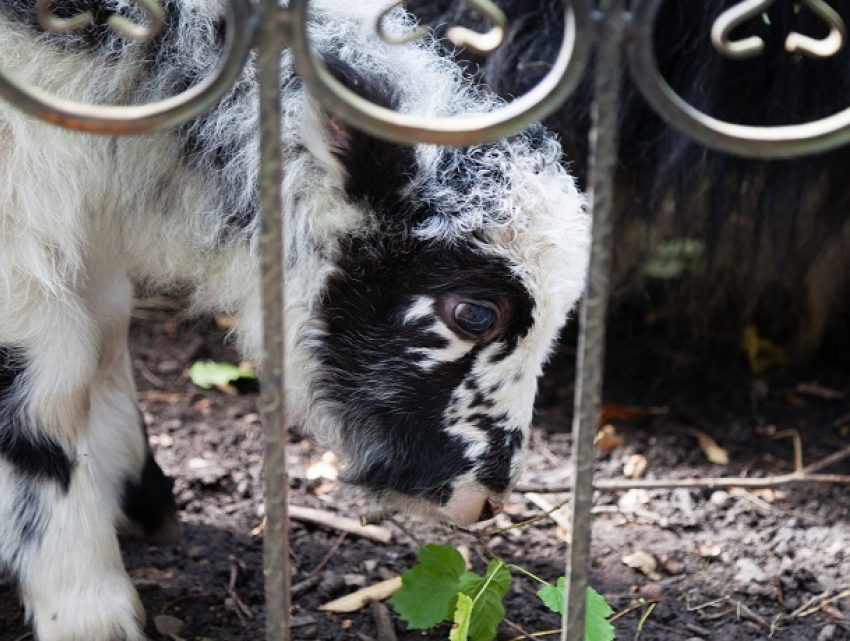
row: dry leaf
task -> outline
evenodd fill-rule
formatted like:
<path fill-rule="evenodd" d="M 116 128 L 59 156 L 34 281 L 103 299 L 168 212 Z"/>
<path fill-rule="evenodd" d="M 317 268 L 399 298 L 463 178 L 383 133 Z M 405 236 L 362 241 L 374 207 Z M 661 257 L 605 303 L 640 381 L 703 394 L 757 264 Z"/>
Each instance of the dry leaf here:
<path fill-rule="evenodd" d="M 173 641 L 185 641 L 179 635 L 185 626 L 183 621 L 175 617 L 167 615 L 159 615 L 154 617 L 153 623 L 155 628 L 159 634 L 169 637 Z"/>
<path fill-rule="evenodd" d="M 747 325 L 744 329 L 742 342 L 751 372 L 757 376 L 764 374 L 768 370 L 777 366 L 784 365 L 787 361 L 787 354 L 784 348 L 771 341 L 760 336 L 757 329 L 754 325 Z"/>
<path fill-rule="evenodd" d="M 631 454 L 626 460 L 623 467 L 623 473 L 626 478 L 636 479 L 643 477 L 647 467 L 647 460 L 642 454 Z"/>
<path fill-rule="evenodd" d="M 348 613 L 357 611 L 365 607 L 370 603 L 377 601 L 382 601 L 390 597 L 401 588 L 402 584 L 401 577 L 397 576 L 392 578 L 356 591 L 350 594 L 320 606 L 319 610 L 327 611 L 337 613 Z"/>
<path fill-rule="evenodd" d="M 639 571 L 652 580 L 657 580 L 661 579 L 661 575 L 657 571 L 657 563 L 653 555 L 644 551 L 639 551 L 632 554 L 624 556 L 622 559 L 623 563 L 630 567 Z"/>
<path fill-rule="evenodd" d="M 699 446 L 709 462 L 720 465 L 728 465 L 729 461 L 728 451 L 721 447 L 708 435 L 692 428 L 689 433 L 694 436 L 697 441 Z"/>
<path fill-rule="evenodd" d="M 600 409 L 600 415 L 599 422 L 603 425 L 615 420 L 626 421 L 632 421 L 648 417 L 649 416 L 667 414 L 670 408 L 664 407 L 647 407 L 609 403 L 602 403 Z"/>
<path fill-rule="evenodd" d="M 624 438 L 618 434 L 614 426 L 609 424 L 603 426 L 598 432 L 594 440 L 595 445 L 605 452 L 609 452 L 615 448 L 623 446 L 625 442 Z"/>
<path fill-rule="evenodd" d="M 843 399 L 846 395 L 844 392 L 824 386 L 816 382 L 815 381 L 799 383 L 796 387 L 796 391 L 801 394 L 812 396 L 826 400 L 838 400 Z"/>

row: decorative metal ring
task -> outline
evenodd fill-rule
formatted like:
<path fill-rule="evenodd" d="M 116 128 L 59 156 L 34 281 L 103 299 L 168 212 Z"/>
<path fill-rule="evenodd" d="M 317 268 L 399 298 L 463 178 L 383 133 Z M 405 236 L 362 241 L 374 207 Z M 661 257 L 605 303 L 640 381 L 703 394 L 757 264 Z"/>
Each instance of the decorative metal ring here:
<path fill-rule="evenodd" d="M 0 95 L 29 114 L 54 124 L 76 130 L 111 135 L 149 133 L 169 129 L 199 115 L 211 107 L 233 86 L 244 66 L 254 39 L 255 23 L 252 0 L 229 0 L 224 56 L 218 71 L 179 95 L 149 104 L 124 106 L 83 104 L 57 97 L 39 88 L 30 86 L 0 68 Z"/>
<path fill-rule="evenodd" d="M 140 42 L 146 42 L 159 33 L 164 25 L 164 11 L 162 5 L 156 0 L 136 0 L 148 16 L 148 25 L 138 25 L 127 19 L 118 15 L 113 15 L 108 18 L 107 23 L 112 29 L 126 38 Z M 85 11 L 71 18 L 63 19 L 57 17 L 51 13 L 50 8 L 51 0 L 37 0 L 36 5 L 38 22 L 43 28 L 54 33 L 68 33 L 92 24 L 94 19 L 91 11 Z"/>
<path fill-rule="evenodd" d="M 628 56 L 635 83 L 650 105 L 670 124 L 684 134 L 713 149 L 753 158 L 786 158 L 824 152 L 846 144 L 850 141 L 850 108 L 824 118 L 804 124 L 767 127 L 746 126 L 722 121 L 699 111 L 680 97 L 663 78 L 658 68 L 653 46 L 653 38 L 655 18 L 663 0 L 636 0 L 633 11 L 633 34 L 628 46 Z"/>
<path fill-rule="evenodd" d="M 762 54 L 765 45 L 761 37 L 753 36 L 734 42 L 729 35 L 737 26 L 769 9 L 775 0 L 745 0 L 724 11 L 718 16 L 711 30 L 711 39 L 715 49 L 723 55 L 733 59 L 744 59 Z M 835 10 L 822 0 L 803 0 L 805 4 L 812 12 L 823 20 L 829 28 L 829 34 L 820 40 L 795 32 L 788 34 L 785 44 L 787 52 L 821 58 L 826 58 L 836 54 L 843 46 L 846 39 L 846 27 L 840 15 Z"/>
<path fill-rule="evenodd" d="M 445 37 L 457 47 L 465 47 L 479 54 L 489 54 L 496 50 L 502 43 L 509 23 L 502 10 L 488 0 L 464 0 L 466 5 L 476 10 L 492 24 L 491 28 L 485 33 L 478 32 L 465 27 L 449 27 Z M 385 42 L 392 45 L 402 45 L 427 36 L 429 32 L 428 27 L 420 26 L 400 37 L 395 37 L 387 33 L 384 27 L 383 20 L 397 7 L 403 4 L 403 0 L 393 0 L 379 14 L 376 21 L 376 30 L 380 38 Z"/>
<path fill-rule="evenodd" d="M 521 97 L 492 112 L 451 117 L 425 117 L 403 114 L 378 106 L 362 98 L 334 79 L 316 53 L 312 50 L 307 33 L 307 0 L 291 0 L 287 14 L 288 42 L 298 72 L 319 101 L 338 116 L 371 135 L 398 143 L 429 143 L 462 146 L 496 140 L 513 134 L 531 123 L 542 119 L 560 107 L 579 82 L 589 54 L 593 31 L 589 0 L 563 0 L 565 23 L 563 43 L 553 67 L 540 83 Z"/>

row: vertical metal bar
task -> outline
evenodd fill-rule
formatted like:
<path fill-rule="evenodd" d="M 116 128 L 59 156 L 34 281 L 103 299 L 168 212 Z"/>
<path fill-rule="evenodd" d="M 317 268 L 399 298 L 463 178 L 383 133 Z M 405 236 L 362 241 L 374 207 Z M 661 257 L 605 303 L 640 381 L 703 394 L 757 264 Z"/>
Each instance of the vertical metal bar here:
<path fill-rule="evenodd" d="M 595 69 L 595 92 L 592 110 L 588 187 L 593 223 L 593 233 L 588 285 L 581 312 L 573 432 L 573 473 L 572 530 L 566 574 L 567 579 L 566 602 L 562 632 L 562 641 L 583 641 L 584 633 L 586 589 L 589 583 L 591 516 L 593 485 L 594 439 L 597 427 L 602 387 L 606 313 L 608 300 L 613 199 L 613 177 L 617 160 L 617 132 L 621 53 L 625 0 L 601 0 L 596 14 L 598 29 Z"/>
<path fill-rule="evenodd" d="M 257 63 L 258 67 L 261 152 L 260 185 L 262 294 L 263 300 L 263 355 L 262 406 L 265 434 L 265 495 L 264 572 L 267 610 L 266 623 L 266 640 L 283 641 L 289 639 L 290 594 L 289 589 L 289 533 L 287 511 L 288 482 L 285 461 L 287 434 L 286 407 L 284 385 L 284 349 L 285 339 L 284 316 L 283 231 L 284 218 L 282 195 L 283 167 L 280 65 L 283 34 L 278 0 L 261 0 L 258 7 L 259 24 Z"/>

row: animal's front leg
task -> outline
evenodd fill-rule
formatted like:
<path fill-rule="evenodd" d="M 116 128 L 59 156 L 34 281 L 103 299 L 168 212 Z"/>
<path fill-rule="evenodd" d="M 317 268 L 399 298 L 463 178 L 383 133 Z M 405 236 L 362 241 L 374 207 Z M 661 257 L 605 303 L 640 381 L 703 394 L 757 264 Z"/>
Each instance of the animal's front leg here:
<path fill-rule="evenodd" d="M 115 509 L 104 509 L 115 504 L 114 498 L 105 495 L 98 482 L 96 467 L 90 465 L 89 454 L 84 446 L 78 449 L 76 461 L 66 490 L 57 483 L 19 483 L 15 527 L 20 536 L 14 569 L 20 583 L 22 596 L 38 641 L 142 641 L 144 613 L 137 594 L 124 568 L 113 524 Z"/>
<path fill-rule="evenodd" d="M 144 465 L 146 451 L 131 386 L 127 388 L 126 375 L 115 374 L 126 370 L 126 347 L 106 349 L 108 332 L 100 331 L 98 343 L 65 333 L 62 341 L 47 333 L 42 342 L 0 344 L 0 489 L 0 560 L 15 576 L 38 641 L 141 641 L 144 615 L 139 599 L 122 562 L 114 525 L 121 512 L 122 490 Z M 100 343 L 101 353 L 87 351 L 85 347 Z"/>

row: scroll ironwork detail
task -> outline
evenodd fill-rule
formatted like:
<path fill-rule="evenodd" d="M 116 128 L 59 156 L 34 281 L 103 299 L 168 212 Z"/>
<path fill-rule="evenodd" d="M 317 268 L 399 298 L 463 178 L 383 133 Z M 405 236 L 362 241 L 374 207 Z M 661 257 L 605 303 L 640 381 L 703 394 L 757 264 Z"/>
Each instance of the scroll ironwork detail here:
<path fill-rule="evenodd" d="M 745 0 L 720 14 L 712 27 L 711 36 L 713 45 L 721 54 L 734 59 L 743 59 L 759 55 L 763 52 L 765 44 L 761 38 L 753 36 L 739 40 L 732 40 L 730 36 L 732 30 L 746 21 L 761 14 L 774 4 L 774 0 Z M 803 4 L 824 21 L 829 28 L 829 33 L 825 38 L 818 39 L 796 32 L 789 33 L 785 41 L 785 48 L 790 53 L 796 53 L 813 57 L 824 58 L 835 55 L 846 43 L 846 26 L 840 15 L 823 0 L 804 0 Z"/>
<path fill-rule="evenodd" d="M 632 20 L 633 33 L 628 45 L 630 67 L 636 85 L 653 108 L 669 123 L 680 131 L 708 147 L 751 158 L 786 158 L 828 151 L 850 142 L 850 108 L 818 120 L 801 124 L 767 127 L 743 125 L 722 121 L 695 108 L 678 95 L 660 73 L 653 48 L 655 19 L 664 0 L 636 0 Z M 750 16 L 757 0 L 749 0 L 746 16 Z M 737 15 L 736 25 L 744 16 L 741 2 Z M 764 7 L 764 0 L 758 0 L 758 7 Z M 815 2 L 806 2 L 811 8 Z M 753 40 L 749 46 L 757 45 Z"/>
<path fill-rule="evenodd" d="M 147 25 L 139 25 L 119 15 L 113 15 L 107 21 L 108 26 L 113 30 L 128 39 L 140 42 L 145 42 L 156 36 L 163 29 L 165 17 L 163 8 L 158 0 L 137 0 L 138 5 L 142 8 L 147 15 L 148 21 Z M 47 30 L 56 33 L 65 33 L 72 32 L 85 27 L 93 23 L 94 17 L 90 11 L 83 12 L 70 18 L 60 18 L 54 15 L 50 9 L 51 0 L 37 0 L 36 5 L 38 23 Z"/>

